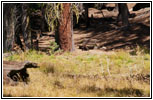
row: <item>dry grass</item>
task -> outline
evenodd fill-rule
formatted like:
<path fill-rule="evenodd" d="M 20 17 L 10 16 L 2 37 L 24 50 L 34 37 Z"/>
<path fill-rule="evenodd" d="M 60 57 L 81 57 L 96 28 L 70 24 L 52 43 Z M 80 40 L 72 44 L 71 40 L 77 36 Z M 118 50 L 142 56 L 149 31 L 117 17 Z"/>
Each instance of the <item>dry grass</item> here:
<path fill-rule="evenodd" d="M 150 54 L 140 53 L 136 55 L 132 55 L 129 53 L 124 51 L 120 51 L 109 54 L 104 53 L 100 54 L 92 54 L 87 52 L 79 54 L 75 52 L 76 53 L 65 53 L 61 55 L 53 55 L 49 56 L 35 51 L 30 51 L 28 52 L 14 55 L 4 59 L 7 60 L 14 60 L 21 61 L 28 60 L 33 61 L 39 63 L 40 68 L 36 69 L 28 69 L 28 73 L 30 74 L 30 81 L 28 85 L 21 83 L 16 86 L 12 86 L 4 85 L 3 88 L 3 96 L 20 97 L 149 97 L 150 95 Z"/>

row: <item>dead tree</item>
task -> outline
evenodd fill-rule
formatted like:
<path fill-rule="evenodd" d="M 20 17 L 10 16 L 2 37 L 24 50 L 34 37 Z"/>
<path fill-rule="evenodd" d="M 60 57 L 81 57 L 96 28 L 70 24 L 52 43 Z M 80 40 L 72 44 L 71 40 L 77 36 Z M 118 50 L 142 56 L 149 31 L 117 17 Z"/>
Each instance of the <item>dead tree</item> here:
<path fill-rule="evenodd" d="M 8 84 L 15 85 L 19 82 L 22 82 L 27 83 L 29 80 L 29 74 L 27 72 L 27 68 L 38 68 L 38 67 L 37 63 L 35 63 L 27 61 L 23 62 L 11 61 L 3 61 L 3 84 Z"/>

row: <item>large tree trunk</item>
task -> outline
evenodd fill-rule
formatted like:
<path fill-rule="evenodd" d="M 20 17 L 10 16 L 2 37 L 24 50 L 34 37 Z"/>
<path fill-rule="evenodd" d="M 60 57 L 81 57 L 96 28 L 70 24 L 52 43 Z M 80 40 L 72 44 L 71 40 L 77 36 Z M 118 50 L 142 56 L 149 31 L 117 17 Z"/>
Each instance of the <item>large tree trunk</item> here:
<path fill-rule="evenodd" d="M 28 10 L 27 4 L 7 4 L 9 3 L 5 4 L 4 2 L 3 11 L 3 49 L 4 53 L 6 51 L 11 51 L 13 48 L 13 44 L 15 43 L 20 46 L 21 49 L 24 50 L 23 45 L 20 38 L 20 37 L 21 32 L 25 43 L 25 47 L 29 49 L 31 46 L 31 33 L 28 28 L 29 28 L 29 19 L 27 13 L 27 8 Z"/>
<path fill-rule="evenodd" d="M 58 33 L 59 37 L 59 44 L 61 49 L 65 51 L 72 51 L 73 50 L 72 47 L 72 17 L 71 19 L 72 15 L 71 8 L 71 4 L 69 3 L 63 3 L 63 11 L 62 11 L 60 23 L 58 32 L 59 34 Z"/>
<path fill-rule="evenodd" d="M 15 4 L 4 3 L 3 6 L 3 52 L 10 51 L 13 47 L 14 40 L 15 28 Z"/>
<path fill-rule="evenodd" d="M 22 29 L 21 25 L 22 21 L 21 16 L 22 18 L 22 4 L 16 4 L 16 15 L 15 22 L 16 20 L 15 27 L 15 34 L 14 39 L 15 37 L 15 43 L 20 47 L 22 51 L 24 51 L 24 47 L 21 40 L 20 34 L 22 33 Z"/>
<path fill-rule="evenodd" d="M 23 36 L 25 45 L 25 50 L 32 48 L 31 47 L 31 32 L 29 30 L 29 23 L 28 10 L 28 5 L 23 3 L 22 6 L 22 19 L 21 17 L 22 22 L 21 23 L 23 24 L 21 24 Z"/>
<path fill-rule="evenodd" d="M 118 20 L 122 19 L 122 22 L 123 26 L 128 26 L 129 24 L 128 17 L 129 19 L 129 11 L 126 3 L 119 3 L 118 6 L 119 13 L 118 16 Z"/>

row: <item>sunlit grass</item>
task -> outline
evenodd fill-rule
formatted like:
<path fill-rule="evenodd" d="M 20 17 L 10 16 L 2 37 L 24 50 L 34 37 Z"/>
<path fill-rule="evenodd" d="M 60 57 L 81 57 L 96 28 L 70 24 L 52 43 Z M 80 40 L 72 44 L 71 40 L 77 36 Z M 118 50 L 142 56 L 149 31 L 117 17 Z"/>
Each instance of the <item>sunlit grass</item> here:
<path fill-rule="evenodd" d="M 5 59 L 5 60 L 16 61 L 24 61 L 26 60 L 35 62 L 39 64 L 40 68 L 36 69 L 28 69 L 28 73 L 30 74 L 30 81 L 28 85 L 23 85 L 22 83 L 16 86 L 10 86 L 4 85 L 3 92 L 4 96 L 19 96 L 42 97 L 146 97 L 150 96 L 150 82 L 140 77 L 141 75 L 145 77 L 146 75 L 150 75 L 150 55 L 147 53 L 140 52 L 135 55 L 132 55 L 128 52 L 122 50 L 109 54 L 105 53 L 99 54 L 93 54 L 88 52 L 84 53 L 78 53 L 74 52 L 70 53 L 65 53 L 61 55 L 53 55 L 55 54 L 49 56 L 43 53 L 35 51 L 30 51 L 19 54 L 15 54 Z"/>

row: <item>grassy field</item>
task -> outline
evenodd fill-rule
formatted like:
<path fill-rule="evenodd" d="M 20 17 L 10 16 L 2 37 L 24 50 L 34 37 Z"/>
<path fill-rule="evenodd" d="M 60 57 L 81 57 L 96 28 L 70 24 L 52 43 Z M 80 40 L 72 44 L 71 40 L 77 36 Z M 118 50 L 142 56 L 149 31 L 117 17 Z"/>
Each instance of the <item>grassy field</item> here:
<path fill-rule="evenodd" d="M 115 52 L 107 53 L 102 53 L 96 54 L 88 52 L 79 52 L 65 53 L 61 55 L 56 55 L 54 54 L 49 56 L 43 53 L 31 50 L 31 51 L 13 55 L 4 59 L 4 60 L 15 61 L 24 61 L 26 60 L 36 62 L 39 64 L 40 68 L 34 69 L 28 69 L 28 73 L 30 74 L 30 81 L 28 85 L 24 85 L 23 83 L 20 83 L 16 86 L 3 85 L 3 96 L 10 97 L 68 97 L 150 97 L 150 54 L 139 51 L 141 50 L 136 51 L 132 54 L 123 50 Z"/>

